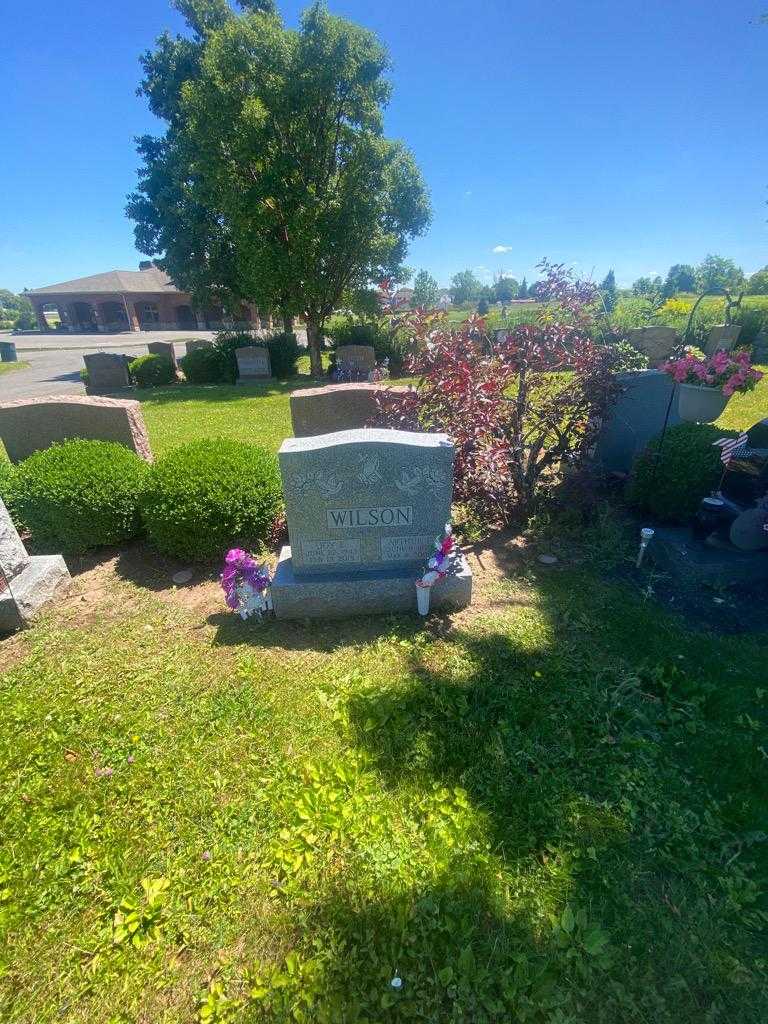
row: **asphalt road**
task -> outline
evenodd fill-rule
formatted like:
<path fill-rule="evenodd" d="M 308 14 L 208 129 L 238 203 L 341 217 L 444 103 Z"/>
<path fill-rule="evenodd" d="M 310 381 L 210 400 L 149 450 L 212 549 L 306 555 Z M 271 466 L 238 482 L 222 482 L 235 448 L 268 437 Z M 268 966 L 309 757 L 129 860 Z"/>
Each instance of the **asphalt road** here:
<path fill-rule="evenodd" d="M 86 394 L 79 372 L 84 368 L 83 355 L 88 352 L 103 351 L 117 351 L 136 356 L 146 353 L 148 342 L 158 340 L 174 342 L 177 359 L 185 354 L 184 340 L 179 341 L 167 332 L 143 332 L 139 334 L 96 335 L 42 335 L 14 336 L 2 334 L 2 339 L 15 341 L 19 360 L 31 364 L 28 368 L 0 375 L 0 402 L 29 397 L 64 394 Z M 188 332 L 179 332 L 181 338 L 214 338 L 214 332 L 197 331 L 193 335 Z M 304 332 L 299 332 L 299 344 L 306 344 Z"/>

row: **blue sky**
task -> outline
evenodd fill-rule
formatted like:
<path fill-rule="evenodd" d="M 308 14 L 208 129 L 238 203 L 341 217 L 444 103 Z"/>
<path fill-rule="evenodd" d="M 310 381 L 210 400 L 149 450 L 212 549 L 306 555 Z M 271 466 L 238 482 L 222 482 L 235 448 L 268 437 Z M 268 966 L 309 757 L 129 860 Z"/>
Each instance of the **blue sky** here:
<path fill-rule="evenodd" d="M 408 262 L 415 270 L 425 266 L 445 285 L 455 272 L 469 266 L 487 280 L 500 269 L 532 279 L 536 262 L 546 255 L 600 278 L 613 266 L 620 284 L 717 251 L 752 271 L 768 263 L 768 130 L 768 25 L 758 23 L 768 0 L 573 0 L 387 0 L 331 0 L 330 9 L 376 30 L 392 53 L 395 93 L 386 117 L 388 134 L 402 138 L 414 151 L 432 195 L 435 219 L 427 236 L 414 242 Z M 157 126 L 135 91 L 139 76 L 138 56 L 164 28 L 180 29 L 181 21 L 164 0 L 133 0 L 130 4 L 89 1 L 38 0 L 34 5 L 8 5 L 3 16 L 3 155 L 0 164 L 0 287 L 35 287 L 109 269 L 136 267 L 139 258 L 123 208 L 138 166 L 132 138 Z M 280 5 L 286 21 L 294 25 L 304 4 L 291 1 Z"/>

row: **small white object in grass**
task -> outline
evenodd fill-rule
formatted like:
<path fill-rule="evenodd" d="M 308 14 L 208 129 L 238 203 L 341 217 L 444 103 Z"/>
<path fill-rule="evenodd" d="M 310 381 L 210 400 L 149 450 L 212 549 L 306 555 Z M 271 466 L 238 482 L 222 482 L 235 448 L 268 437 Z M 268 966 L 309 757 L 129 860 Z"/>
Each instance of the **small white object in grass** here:
<path fill-rule="evenodd" d="M 543 554 L 538 556 L 538 561 L 542 564 L 547 565 L 551 565 L 555 564 L 558 560 L 556 556 L 549 554 Z"/>
<path fill-rule="evenodd" d="M 403 982 L 401 978 L 397 974 L 391 980 L 390 984 L 393 989 L 398 990 L 402 988 Z"/>
<path fill-rule="evenodd" d="M 188 583 L 193 578 L 193 570 L 188 568 L 179 571 L 174 574 L 172 578 L 174 584 L 181 585 Z"/>
<path fill-rule="evenodd" d="M 719 597 L 713 597 L 713 602 L 717 604 L 721 604 L 725 603 L 724 599 Z"/>

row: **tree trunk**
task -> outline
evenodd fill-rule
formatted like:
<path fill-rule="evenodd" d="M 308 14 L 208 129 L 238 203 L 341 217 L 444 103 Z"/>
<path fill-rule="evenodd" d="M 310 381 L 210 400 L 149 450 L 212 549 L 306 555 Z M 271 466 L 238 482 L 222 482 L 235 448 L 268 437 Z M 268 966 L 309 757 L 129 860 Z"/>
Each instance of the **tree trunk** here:
<path fill-rule="evenodd" d="M 283 329 L 284 333 L 289 334 L 293 333 L 294 329 L 294 320 L 293 316 L 287 313 L 282 314 L 283 325 Z"/>
<path fill-rule="evenodd" d="M 307 337 L 310 359 L 310 372 L 312 377 L 319 380 L 323 375 L 323 371 L 321 351 L 321 345 L 322 339 L 320 329 L 320 324 L 315 316 L 309 314 L 306 321 L 307 325 Z"/>

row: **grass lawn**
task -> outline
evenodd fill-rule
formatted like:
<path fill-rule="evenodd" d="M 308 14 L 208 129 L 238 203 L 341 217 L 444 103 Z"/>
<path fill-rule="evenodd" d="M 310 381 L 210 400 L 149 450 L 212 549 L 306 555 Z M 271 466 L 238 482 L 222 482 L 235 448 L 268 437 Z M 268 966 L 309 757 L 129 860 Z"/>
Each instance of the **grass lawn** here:
<path fill-rule="evenodd" d="M 0 362 L 0 375 L 28 368 L 30 364 L 27 362 L 21 360 L 13 362 Z"/>
<path fill-rule="evenodd" d="M 606 519 L 547 540 L 561 558 L 553 570 L 536 563 L 544 539 L 504 539 L 473 555 L 476 604 L 450 620 L 389 617 L 330 623 L 244 623 L 224 611 L 220 592 L 207 566 L 183 589 L 170 585 L 175 567 L 138 545 L 72 561 L 73 589 L 25 633 L 0 642 L 0 776 L 3 780 L 0 858 L 0 1019 L 15 1024 L 164 1024 L 232 1022 L 584 1024 L 757 1024 L 768 1019 L 767 634 L 724 637 L 690 627 L 646 597 L 628 569 L 632 552 Z M 222 434 L 259 441 L 274 450 L 289 432 L 288 396 L 294 384 L 156 391 L 141 398 L 154 449 L 161 452 L 189 437 Z M 757 393 L 730 403 L 733 425 L 747 425 L 767 410 L 768 378 Z"/>

